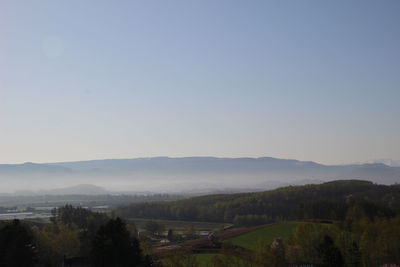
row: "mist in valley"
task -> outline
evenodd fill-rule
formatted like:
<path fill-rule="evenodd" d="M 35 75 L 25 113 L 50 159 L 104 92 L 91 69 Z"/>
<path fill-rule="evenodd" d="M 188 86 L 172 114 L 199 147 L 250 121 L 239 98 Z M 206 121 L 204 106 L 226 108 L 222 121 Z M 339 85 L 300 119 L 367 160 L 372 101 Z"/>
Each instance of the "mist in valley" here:
<path fill-rule="evenodd" d="M 39 164 L 31 163 L 0 165 L 0 178 L 2 182 L 1 193 L 28 194 L 104 194 L 141 193 L 145 192 L 160 193 L 200 194 L 198 193 L 261 191 L 289 185 L 301 185 L 309 183 L 320 183 L 340 179 L 365 179 L 381 184 L 393 184 L 400 178 L 400 168 L 388 166 L 380 163 L 330 166 L 313 162 L 281 159 L 265 157 L 261 158 L 231 158 L 197 157 L 177 158 L 160 157 L 154 158 L 117 159 Z"/>

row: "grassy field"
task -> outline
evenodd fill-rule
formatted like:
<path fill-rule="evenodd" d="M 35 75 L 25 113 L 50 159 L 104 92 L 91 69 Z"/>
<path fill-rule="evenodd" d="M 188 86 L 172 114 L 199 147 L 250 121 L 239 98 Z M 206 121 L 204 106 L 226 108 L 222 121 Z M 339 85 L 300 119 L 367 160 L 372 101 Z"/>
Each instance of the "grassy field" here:
<path fill-rule="evenodd" d="M 289 238 L 293 230 L 298 224 L 297 222 L 290 222 L 286 223 L 283 223 L 271 225 L 258 229 L 236 237 L 226 240 L 231 242 L 235 245 L 254 250 L 256 247 L 258 242 L 262 240 L 268 243 L 271 243 L 275 237 L 280 237 L 286 240 Z"/>
<path fill-rule="evenodd" d="M 215 256 L 219 255 L 223 256 L 220 254 L 195 254 L 196 259 L 199 264 L 199 267 L 206 267 L 210 266 L 212 262 L 212 258 Z M 236 266 L 238 265 L 234 263 L 239 263 L 241 267 L 243 263 L 244 264 L 247 262 L 242 259 L 238 257 L 234 257 L 232 264 L 233 265 L 229 265 L 229 267 L 232 266 Z M 231 257 L 233 256 L 228 256 Z"/>
<path fill-rule="evenodd" d="M 219 255 L 217 254 L 205 254 L 201 253 L 203 254 L 195 254 L 196 259 L 198 262 L 200 267 L 204 267 L 208 266 L 209 262 L 210 264 L 212 259 L 215 255 Z"/>

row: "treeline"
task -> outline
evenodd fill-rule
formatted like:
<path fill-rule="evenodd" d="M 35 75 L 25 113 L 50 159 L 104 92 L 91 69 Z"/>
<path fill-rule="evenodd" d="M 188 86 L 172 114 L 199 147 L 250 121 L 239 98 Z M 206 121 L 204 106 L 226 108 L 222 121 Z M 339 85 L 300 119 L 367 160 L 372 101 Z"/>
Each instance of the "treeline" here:
<path fill-rule="evenodd" d="M 400 236 L 400 217 L 398 216 L 390 219 L 377 217 L 370 221 L 367 216 L 356 221 L 350 220 L 346 220 L 333 225 L 327 225 L 311 223 L 305 223 L 301 224 L 295 229 L 292 237 L 289 243 L 285 248 L 286 262 L 300 262 L 311 263 L 316 266 L 333 266 L 337 267 L 346 266 L 362 266 L 366 267 L 373 266 L 396 266 L 400 261 L 400 248 L 399 244 Z"/>
<path fill-rule="evenodd" d="M 4 206 L 8 207 L 13 206 L 22 206 L 27 205 L 31 207 L 39 207 L 51 205 L 54 206 L 63 206 L 69 203 L 79 203 L 89 207 L 104 205 L 122 205 L 128 203 L 134 203 L 146 201 L 146 202 L 159 201 L 164 201 L 177 200 L 183 197 L 179 195 L 169 194 L 107 194 L 103 195 L 44 195 L 10 196 L 0 196 L 0 206 Z M 8 210 L 12 208 L 4 208 Z"/>
<path fill-rule="evenodd" d="M 391 217 L 398 213 L 400 209 L 400 185 L 377 185 L 367 181 L 355 180 L 340 180 L 317 185 L 291 186 L 265 192 L 221 195 L 213 195 L 166 202 L 154 202 L 136 203 L 125 206 L 121 206 L 115 209 L 117 215 L 128 218 L 142 218 L 225 222 L 234 222 L 238 224 L 251 225 L 282 220 L 313 219 L 343 220 L 348 216 L 366 215 L 370 217 L 378 216 Z"/>
<path fill-rule="evenodd" d="M 17 219 L 10 222 L 0 222 L 0 266 L 15 267 L 22 266 L 26 267 L 33 266 L 41 267 L 48 266 L 100 266 L 104 267 L 121 266 L 151 266 L 150 258 L 143 256 L 137 236 L 136 228 L 131 229 L 119 218 L 110 218 L 104 214 L 93 212 L 84 208 L 67 205 L 53 211 L 52 223 L 21 222 Z"/>

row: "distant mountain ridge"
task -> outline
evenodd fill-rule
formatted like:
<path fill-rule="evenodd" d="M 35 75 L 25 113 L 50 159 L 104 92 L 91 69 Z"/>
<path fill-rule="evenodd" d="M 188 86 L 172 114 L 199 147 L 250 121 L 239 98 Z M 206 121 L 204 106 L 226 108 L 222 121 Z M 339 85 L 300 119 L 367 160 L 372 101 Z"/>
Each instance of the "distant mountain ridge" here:
<path fill-rule="evenodd" d="M 400 167 L 400 160 L 386 159 L 373 159 L 375 160 L 370 160 L 365 162 L 357 163 L 358 164 L 367 164 L 380 163 L 384 164 L 388 166 L 395 167 Z"/>
<path fill-rule="evenodd" d="M 35 188 L 44 183 L 55 188 L 83 184 L 90 184 L 99 185 L 108 189 L 110 185 L 117 190 L 133 190 L 174 191 L 207 188 L 262 188 L 269 189 L 288 184 L 303 184 L 307 181 L 318 181 L 323 182 L 340 179 L 361 179 L 383 184 L 400 183 L 400 167 L 393 167 L 380 163 L 357 164 L 347 165 L 325 165 L 309 161 L 301 161 L 289 159 L 281 159 L 269 157 L 251 158 L 184 157 L 182 158 L 154 157 L 152 158 L 114 159 L 67 162 L 45 163 L 0 164 L 0 181 L 10 181 L 10 185 L 16 185 L 36 182 Z"/>

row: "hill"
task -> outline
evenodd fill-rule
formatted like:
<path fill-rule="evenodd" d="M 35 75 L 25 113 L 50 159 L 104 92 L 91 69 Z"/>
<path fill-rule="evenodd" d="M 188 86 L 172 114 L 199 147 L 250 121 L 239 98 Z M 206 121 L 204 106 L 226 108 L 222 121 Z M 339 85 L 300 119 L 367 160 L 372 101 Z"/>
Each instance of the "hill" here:
<path fill-rule="evenodd" d="M 238 225 L 246 226 L 283 220 L 314 219 L 344 220 L 347 216 L 364 216 L 373 217 L 378 214 L 382 216 L 390 216 L 400 211 L 400 185 L 387 186 L 374 184 L 368 181 L 356 180 L 339 180 L 318 185 L 314 184 L 299 186 L 291 186 L 263 192 L 253 193 L 211 195 L 168 202 L 148 203 L 139 203 L 117 208 L 117 213 L 125 217 L 170 219 L 225 222 L 233 222 Z"/>

